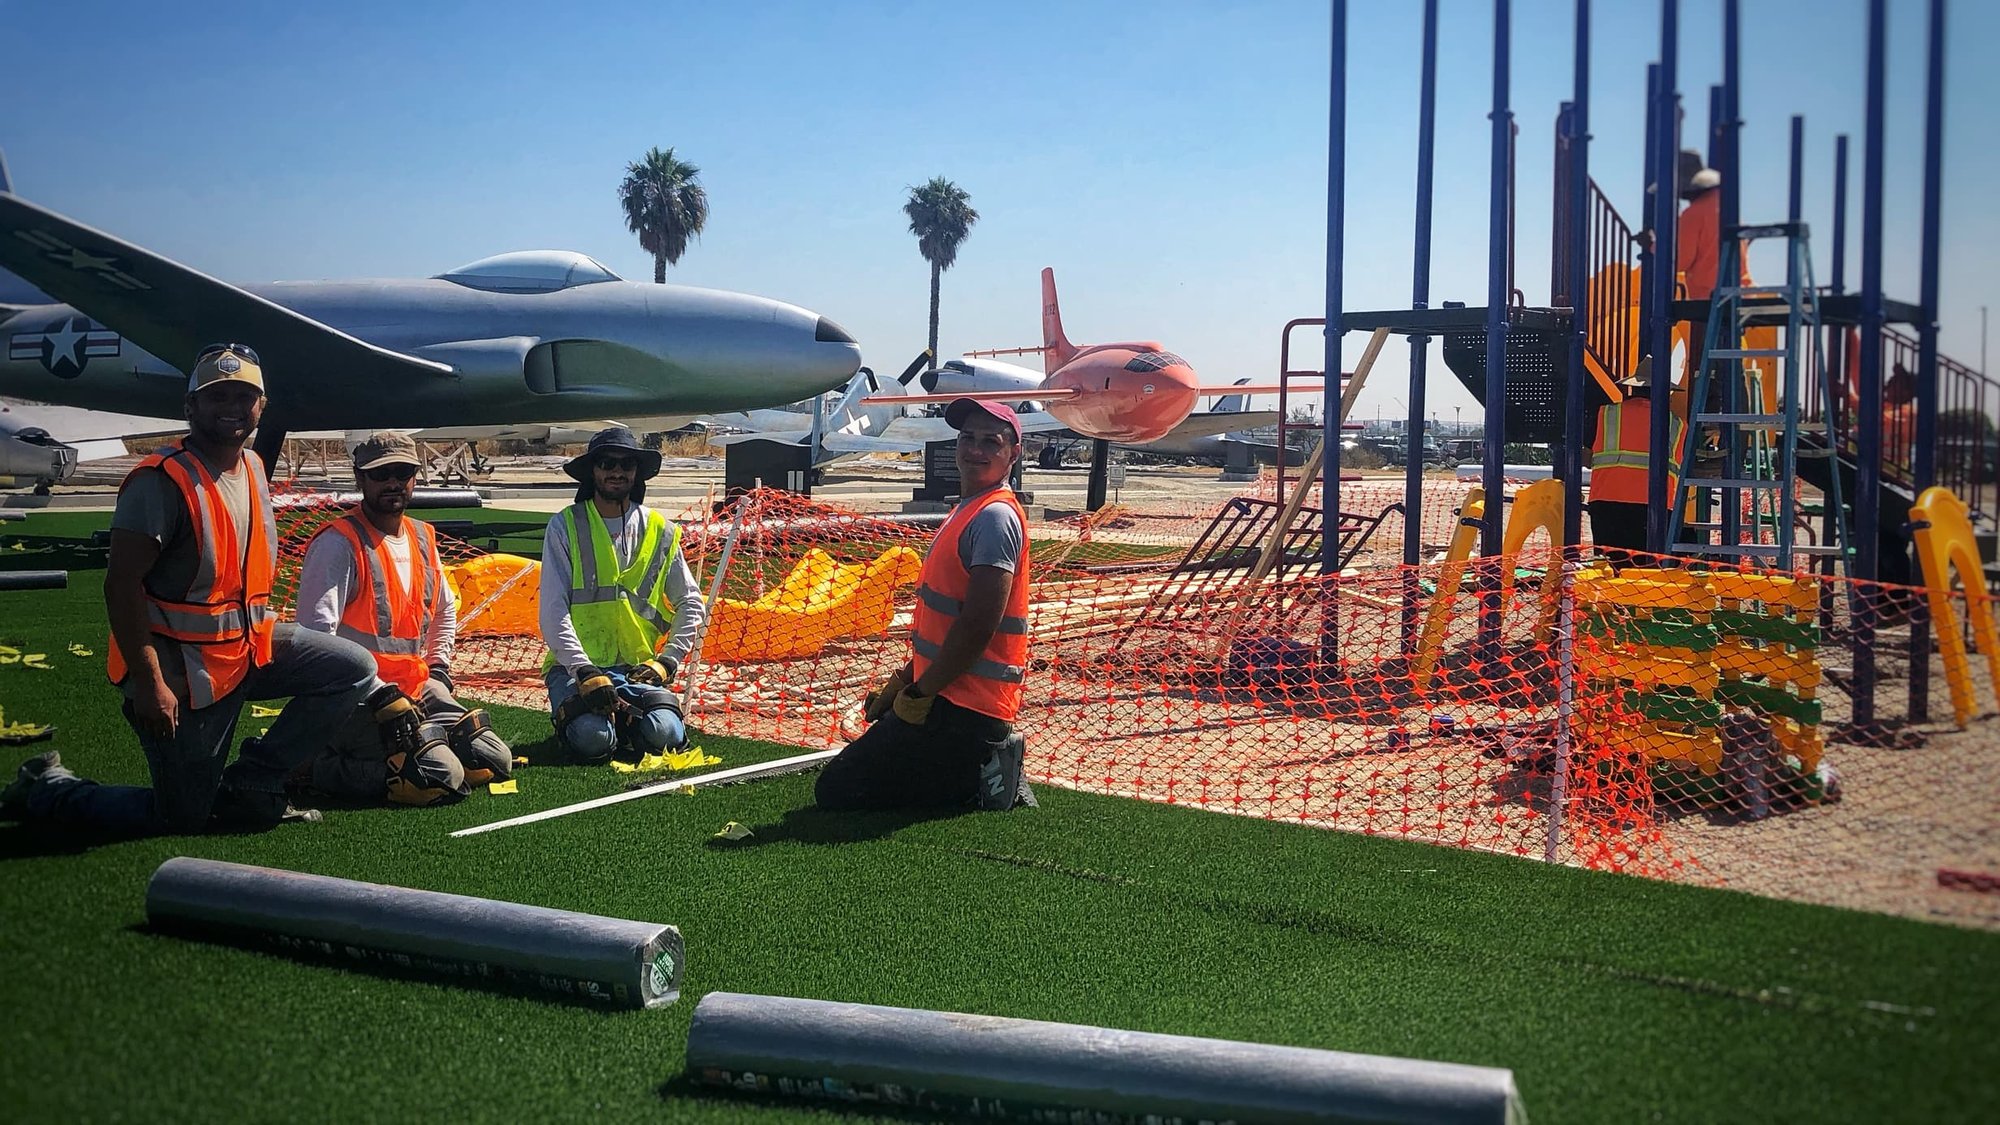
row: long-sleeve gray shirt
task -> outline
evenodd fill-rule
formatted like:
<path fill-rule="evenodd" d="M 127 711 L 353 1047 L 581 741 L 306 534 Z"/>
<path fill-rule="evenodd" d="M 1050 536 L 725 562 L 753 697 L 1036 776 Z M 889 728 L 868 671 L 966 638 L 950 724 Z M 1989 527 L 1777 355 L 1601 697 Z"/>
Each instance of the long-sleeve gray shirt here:
<path fill-rule="evenodd" d="M 318 535 L 310 545 L 301 566 L 294 612 L 297 623 L 306 628 L 329 634 L 336 633 L 343 612 L 361 579 L 352 545 L 344 536 L 330 532 Z M 426 664 L 449 666 L 454 654 L 458 607 L 450 585 L 439 575 L 439 595 L 422 642 Z M 401 574 L 407 574 L 412 543 L 409 533 L 384 538 L 392 562 Z"/>
<path fill-rule="evenodd" d="M 570 617 L 569 599 L 572 580 L 569 539 L 563 513 L 559 512 L 549 521 L 543 543 L 539 611 L 541 636 L 560 666 L 570 669 L 595 662 L 584 651 Z M 704 629 L 706 606 L 683 552 L 678 552 L 665 573 L 665 597 L 674 607 L 673 632 L 659 652 L 683 662 Z M 631 505 L 621 517 L 604 520 L 620 570 L 629 567 L 644 538 L 645 523 L 642 506 Z"/>

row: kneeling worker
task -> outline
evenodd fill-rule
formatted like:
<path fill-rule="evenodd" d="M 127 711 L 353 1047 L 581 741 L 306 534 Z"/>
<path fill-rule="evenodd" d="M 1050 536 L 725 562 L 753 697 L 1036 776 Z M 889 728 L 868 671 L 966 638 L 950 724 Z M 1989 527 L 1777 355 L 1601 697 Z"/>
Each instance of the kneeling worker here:
<path fill-rule="evenodd" d="M 1011 726 L 1020 709 L 1027 658 L 1030 575 L 1025 513 L 1006 482 L 1021 453 L 1021 432 L 1017 415 L 1004 405 L 963 398 L 951 401 L 943 417 L 957 432 L 956 456 L 963 498 L 934 537 L 921 569 L 913 627 L 913 656 L 866 703 L 871 726 L 827 764 L 816 785 L 816 804 L 830 809 L 979 807 L 999 810 L 1036 803 L 1022 775 L 1023 745 Z"/>
<path fill-rule="evenodd" d="M 405 517 L 411 483 L 420 465 L 415 444 L 407 434 L 388 431 L 372 434 L 355 448 L 353 460 L 361 501 L 356 510 L 322 528 L 309 545 L 301 568 L 295 614 L 300 627 L 348 638 L 373 654 L 378 682 L 327 749 L 309 765 L 311 788 L 342 799 L 424 805 L 456 800 L 476 785 L 511 776 L 512 752 L 494 731 L 485 710 L 466 710 L 455 698 L 448 668 L 454 651 L 457 609 L 453 592 L 444 575 L 431 525 Z"/>
<path fill-rule="evenodd" d="M 680 701 L 667 687 L 703 629 L 707 610 L 682 553 L 680 528 L 660 512 L 644 507 L 645 483 L 660 469 L 661 455 L 640 445 L 629 428 L 610 427 L 593 435 L 585 452 L 565 465 L 565 472 L 580 483 L 574 503 L 551 518 L 544 537 L 539 623 L 548 654 L 543 666 L 554 726 L 573 757 L 588 763 L 631 758 L 680 747 L 686 741 Z"/>

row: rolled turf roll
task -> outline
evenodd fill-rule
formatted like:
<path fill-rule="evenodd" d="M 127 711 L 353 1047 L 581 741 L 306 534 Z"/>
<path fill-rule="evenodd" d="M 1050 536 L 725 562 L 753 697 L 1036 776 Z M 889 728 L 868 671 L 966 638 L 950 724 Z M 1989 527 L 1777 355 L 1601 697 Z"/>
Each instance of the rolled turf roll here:
<path fill-rule="evenodd" d="M 25 590 L 62 589 L 67 587 L 68 575 L 67 570 L 28 570 L 24 571 L 0 571 L 0 590 Z"/>
<path fill-rule="evenodd" d="M 1262 1122 L 1524 1122 L 1526 1118 L 1510 1070 L 1391 1057 L 1107 1029 L 1099 1027 L 803 999 L 716 992 L 704 996 L 695 1009 L 687 1047 L 687 1072 L 698 1083 L 756 1093 L 874 1104 L 1009 1120 L 1109 1119 Z"/>
<path fill-rule="evenodd" d="M 156 929 L 401 975 L 557 994 L 603 1008 L 647 1008 L 668 1005 L 678 998 L 685 961 L 681 933 L 673 926 L 195 858 L 176 857 L 161 864 L 147 888 L 147 915 Z"/>

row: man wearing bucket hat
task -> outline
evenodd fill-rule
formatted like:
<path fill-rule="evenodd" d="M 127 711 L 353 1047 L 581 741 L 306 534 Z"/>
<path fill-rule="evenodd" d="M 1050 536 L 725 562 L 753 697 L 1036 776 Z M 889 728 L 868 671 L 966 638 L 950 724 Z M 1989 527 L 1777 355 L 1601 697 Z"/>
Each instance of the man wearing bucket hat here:
<path fill-rule="evenodd" d="M 374 656 L 378 683 L 300 779 L 315 791 L 344 799 L 426 805 L 456 801 L 474 786 L 511 777 L 512 755 L 483 710 L 468 710 L 455 699 L 449 671 L 457 622 L 456 598 L 444 575 L 432 526 L 404 515 L 420 463 L 414 439 L 397 431 L 370 434 L 352 452 L 360 501 L 355 510 L 322 528 L 309 545 L 301 566 L 295 611 L 300 626 L 353 640 Z"/>
<path fill-rule="evenodd" d="M 643 503 L 646 482 L 660 471 L 661 454 L 643 447 L 628 428 L 617 426 L 596 433 L 583 453 L 565 465 L 565 472 L 579 483 L 574 503 L 551 518 L 544 539 L 538 623 L 548 652 L 543 665 L 553 722 L 565 746 L 580 760 L 599 763 L 615 756 L 632 759 L 685 743 L 681 703 L 667 687 L 703 629 L 707 611 L 682 553 L 680 527 Z"/>
<path fill-rule="evenodd" d="M 1600 409 L 1591 454 L 1588 508 L 1594 544 L 1617 566 L 1632 564 L 1632 553 L 1646 551 L 1651 428 L 1651 413 L 1654 408 L 1652 357 L 1645 357 L 1632 375 L 1618 382 L 1626 397 Z M 1685 427 L 1677 416 L 1670 419 L 1669 498 L 1677 487 L 1679 460 L 1685 445 Z"/>
<path fill-rule="evenodd" d="M 266 403 L 260 359 L 252 349 L 235 343 L 207 347 L 195 360 L 184 405 L 190 433 L 135 466 L 121 486 L 112 522 L 104 593 L 111 631 L 108 673 L 125 694 L 124 714 L 138 737 L 151 774 L 152 787 L 106 785 L 75 777 L 52 751 L 28 761 L 0 797 L 0 813 L 135 835 L 269 828 L 286 819 L 313 819 L 287 806 L 286 777 L 359 702 L 374 679 L 369 654 L 351 641 L 279 623 L 269 605 L 279 540 L 263 463 L 244 449 Z M 228 756 L 244 702 L 287 697 L 288 703 L 263 735 L 245 740 L 234 763 Z"/>
<path fill-rule="evenodd" d="M 963 496 L 933 540 L 922 565 L 913 620 L 911 659 L 864 702 L 864 715 L 872 724 L 826 765 L 815 787 L 816 804 L 829 809 L 977 807 L 996 811 L 1036 803 L 1023 775 L 1024 742 L 1011 727 L 1021 705 L 1027 660 L 1030 575 L 1025 513 L 1006 481 L 1021 454 L 1021 428 L 1013 409 L 1001 404 L 960 397 L 949 404 L 943 417 L 957 432 L 956 456 Z"/>

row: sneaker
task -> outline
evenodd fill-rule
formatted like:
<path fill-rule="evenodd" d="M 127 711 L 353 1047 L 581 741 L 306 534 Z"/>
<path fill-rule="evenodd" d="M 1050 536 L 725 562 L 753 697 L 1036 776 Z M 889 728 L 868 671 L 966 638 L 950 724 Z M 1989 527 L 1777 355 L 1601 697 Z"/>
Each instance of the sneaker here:
<path fill-rule="evenodd" d="M 1022 805 L 1021 795 L 1026 788 L 1023 772 L 1025 741 L 1021 734 L 1015 733 L 993 751 L 980 768 L 974 804 L 982 810 L 1002 811 Z M 1035 803 L 1030 793 L 1025 803 L 1032 807 Z"/>
<path fill-rule="evenodd" d="M 61 762 L 58 750 L 50 750 L 26 760 L 19 766 L 15 780 L 0 790 L 0 815 L 12 819 L 20 819 L 24 815 L 29 791 L 50 769 L 60 767 Z"/>
<path fill-rule="evenodd" d="M 319 823 L 324 816 L 318 809 L 302 809 L 295 806 L 283 795 L 235 788 L 225 784 L 218 793 L 211 812 L 211 829 L 226 832 L 265 831 L 281 823 Z"/>

